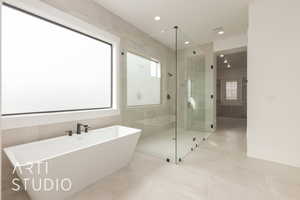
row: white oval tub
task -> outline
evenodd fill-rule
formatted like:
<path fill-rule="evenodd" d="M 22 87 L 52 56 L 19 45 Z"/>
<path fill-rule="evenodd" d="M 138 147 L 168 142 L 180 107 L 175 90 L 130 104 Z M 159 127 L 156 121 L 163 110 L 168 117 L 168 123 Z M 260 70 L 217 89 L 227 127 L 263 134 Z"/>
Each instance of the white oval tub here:
<path fill-rule="evenodd" d="M 4 150 L 10 161 L 17 170 L 16 171 L 23 184 L 26 185 L 26 190 L 32 200 L 58 200 L 67 199 L 91 184 L 104 177 L 127 165 L 130 161 L 142 130 L 119 126 L 113 126 L 95 130 L 80 135 L 64 136 L 35 142 L 6 148 Z M 17 189 L 18 181 L 15 179 L 15 189 Z M 54 182 L 53 190 L 51 185 Z M 34 182 L 35 186 L 31 186 Z M 34 163 L 32 167 L 31 163 Z"/>

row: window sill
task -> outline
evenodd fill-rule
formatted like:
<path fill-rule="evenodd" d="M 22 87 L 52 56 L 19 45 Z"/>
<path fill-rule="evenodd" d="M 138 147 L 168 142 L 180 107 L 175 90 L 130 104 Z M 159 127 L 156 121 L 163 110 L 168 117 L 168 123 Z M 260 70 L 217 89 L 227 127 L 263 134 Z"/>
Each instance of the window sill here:
<path fill-rule="evenodd" d="M 162 106 L 163 106 L 162 102 L 161 104 L 154 104 L 140 105 L 127 105 L 127 109 L 130 109 L 128 110 L 133 109 L 141 109 L 146 108 L 144 109 L 149 108 L 156 108 Z"/>
<path fill-rule="evenodd" d="M 53 113 L 33 114 L 24 115 L 6 116 L 2 116 L 1 125 L 2 123 L 2 130 L 17 128 L 43 125 L 73 121 L 91 119 L 103 117 L 117 116 L 120 115 L 120 111 L 117 109 L 101 109 L 97 110 L 78 111 L 68 112 Z"/>

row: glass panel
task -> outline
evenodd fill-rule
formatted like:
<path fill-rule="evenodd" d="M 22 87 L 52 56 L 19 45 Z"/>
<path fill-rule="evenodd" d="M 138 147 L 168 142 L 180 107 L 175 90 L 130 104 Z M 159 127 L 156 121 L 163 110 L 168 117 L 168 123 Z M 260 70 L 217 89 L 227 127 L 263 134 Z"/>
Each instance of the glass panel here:
<path fill-rule="evenodd" d="M 179 30 L 178 33 L 178 51 L 177 55 L 178 63 L 178 85 L 177 96 L 178 100 L 177 105 L 177 159 L 182 159 L 190 152 L 194 150 L 214 129 L 215 119 L 214 109 L 215 101 L 211 96 L 215 93 L 214 81 L 215 69 L 210 67 L 213 65 L 213 52 L 212 45 L 199 45 L 193 44 L 191 40 L 189 40 L 188 36 Z"/>
<path fill-rule="evenodd" d="M 134 55 L 128 53 L 124 62 L 126 65 L 127 75 L 125 83 L 127 83 L 127 101 L 124 111 L 124 116 L 123 120 L 125 125 L 142 129 L 143 130 L 137 146 L 137 151 L 143 153 L 154 156 L 162 160 L 167 160 L 171 162 L 175 162 L 175 101 L 176 98 L 175 94 L 175 56 L 174 49 L 170 48 L 155 49 L 151 54 L 151 50 L 142 52 L 135 49 L 135 45 L 130 46 L 127 52 L 133 52 Z M 174 44 L 174 29 L 159 34 L 158 37 L 162 37 L 166 44 Z M 149 99 L 146 101 L 133 101 L 130 96 L 131 94 L 135 99 L 137 91 L 141 92 L 142 96 Z M 160 65 L 155 62 L 151 62 L 152 58 L 160 63 Z M 158 96 L 161 101 L 157 104 Z M 140 55 L 142 57 L 137 57 L 136 55 Z M 149 103 L 153 105 L 145 105 Z"/>
<path fill-rule="evenodd" d="M 161 77 L 162 81 L 162 104 L 158 106 L 128 107 L 125 110 L 124 122 L 131 126 L 144 129 L 137 148 L 138 151 L 177 163 L 183 160 L 186 155 L 193 150 L 214 130 L 215 118 L 214 108 L 215 100 L 210 96 L 215 94 L 214 78 L 215 74 L 215 69 L 210 68 L 213 63 L 213 50 L 212 45 L 204 45 L 200 46 L 192 43 L 187 36 L 182 33 L 180 29 L 177 30 L 173 28 L 162 33 L 157 37 L 161 38 L 169 48 L 168 53 L 159 53 L 161 68 L 154 67 L 154 64 L 149 64 L 147 75 Z M 144 84 L 138 83 L 136 88 L 144 89 Z M 127 61 L 127 71 L 131 67 Z M 137 76 L 133 75 L 131 79 Z M 158 72 L 160 68 L 162 72 Z"/>
<path fill-rule="evenodd" d="M 188 116 L 188 111 L 189 107 L 197 106 L 195 101 L 193 97 L 194 90 L 193 86 L 195 81 L 188 77 L 187 59 L 185 47 L 186 49 L 189 45 L 184 44 L 189 40 L 179 28 L 177 36 L 177 45 L 178 48 L 177 53 L 177 69 L 178 73 L 177 96 L 177 137 L 177 161 L 184 158 L 190 151 L 192 147 L 193 139 L 193 135 L 188 129 L 188 123 L 190 122 Z"/>

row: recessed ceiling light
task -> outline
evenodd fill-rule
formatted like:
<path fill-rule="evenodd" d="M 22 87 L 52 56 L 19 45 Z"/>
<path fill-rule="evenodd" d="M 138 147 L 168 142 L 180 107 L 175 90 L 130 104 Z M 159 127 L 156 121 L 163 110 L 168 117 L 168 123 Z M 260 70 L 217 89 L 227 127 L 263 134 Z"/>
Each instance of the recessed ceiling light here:
<path fill-rule="evenodd" d="M 220 57 L 223 58 L 224 56 L 224 54 L 221 54 Z"/>
<path fill-rule="evenodd" d="M 214 32 L 220 35 L 224 34 L 225 32 L 223 27 L 218 27 L 212 30 L 214 31 Z"/>
<path fill-rule="evenodd" d="M 229 64 L 228 63 L 227 68 L 231 68 L 231 65 Z"/>
<path fill-rule="evenodd" d="M 161 33 L 165 33 L 165 30 L 161 30 Z"/>
<path fill-rule="evenodd" d="M 224 63 L 227 64 L 229 62 L 226 60 L 224 60 Z"/>
<path fill-rule="evenodd" d="M 183 42 L 187 45 L 191 43 L 188 41 Z"/>
<path fill-rule="evenodd" d="M 159 21 L 161 19 L 160 16 L 156 16 L 155 15 L 154 20 Z"/>
<path fill-rule="evenodd" d="M 218 31 L 219 36 L 220 35 L 223 35 L 225 33 L 224 30 L 222 30 Z"/>

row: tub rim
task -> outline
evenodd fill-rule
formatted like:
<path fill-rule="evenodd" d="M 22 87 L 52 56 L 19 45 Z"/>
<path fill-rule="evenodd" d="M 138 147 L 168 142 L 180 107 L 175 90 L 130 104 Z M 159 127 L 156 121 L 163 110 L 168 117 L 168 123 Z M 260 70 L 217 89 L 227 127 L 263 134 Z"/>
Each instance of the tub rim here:
<path fill-rule="evenodd" d="M 4 148 L 3 150 L 13 166 L 14 167 L 23 167 L 32 164 L 37 163 L 41 163 L 47 160 L 51 160 L 57 157 L 69 154 L 78 151 L 98 145 L 103 143 L 107 143 L 108 141 L 112 141 L 121 138 L 136 134 L 141 134 L 142 130 L 142 129 L 133 128 L 121 125 L 112 125 L 114 126 L 110 126 L 91 130 L 89 133 L 85 133 L 88 134 L 98 134 L 97 130 L 102 130 L 112 128 L 114 127 L 119 128 L 126 128 L 131 130 L 133 131 L 125 135 L 119 136 L 115 138 L 102 140 L 98 142 L 87 145 L 83 147 L 75 148 L 70 151 L 64 151 L 66 152 L 56 154 L 52 156 L 46 156 L 45 158 L 37 160 L 30 162 L 20 163 L 18 162 L 16 157 L 12 150 L 13 149 L 21 146 L 28 145 L 36 143 L 42 143 L 48 141 L 61 139 L 71 137 L 69 136 L 62 136 L 31 142 L 12 146 Z M 75 137 L 84 136 L 86 134 L 82 135 L 76 135 L 72 137 Z"/>

